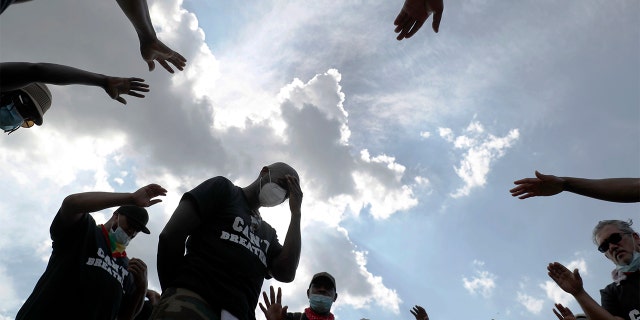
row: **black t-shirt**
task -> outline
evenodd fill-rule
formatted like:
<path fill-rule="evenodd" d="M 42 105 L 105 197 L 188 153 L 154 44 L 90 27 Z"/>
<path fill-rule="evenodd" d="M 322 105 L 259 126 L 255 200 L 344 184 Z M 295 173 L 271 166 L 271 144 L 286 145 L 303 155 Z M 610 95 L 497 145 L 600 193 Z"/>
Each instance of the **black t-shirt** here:
<path fill-rule="evenodd" d="M 255 310 L 264 278 L 270 278 L 269 271 L 272 261 L 281 252 L 282 247 L 277 238 L 276 231 L 267 223 L 252 215 L 242 189 L 223 177 L 215 177 L 204 182 L 184 195 L 181 201 L 192 201 L 201 220 L 201 225 L 189 237 L 186 243 L 187 252 L 179 269 L 177 278 L 169 286 L 189 289 L 199 294 L 215 309 L 225 309 L 241 320 L 255 320 Z"/>
<path fill-rule="evenodd" d="M 32 293 L 18 312 L 16 319 L 47 319 L 51 318 L 78 319 L 115 319 L 122 301 L 131 301 L 130 296 L 134 290 L 133 277 L 127 270 L 128 258 L 112 258 L 110 246 L 101 230 L 90 215 L 85 214 L 83 218 L 72 226 L 65 227 L 60 224 L 58 214 L 54 220 L 50 228 L 53 250 L 45 272 L 38 281 Z"/>
<path fill-rule="evenodd" d="M 305 314 L 306 313 L 301 313 L 297 312 L 299 313 L 287 313 L 285 319 L 286 320 L 308 320 L 308 319 Z"/>
<path fill-rule="evenodd" d="M 601 303 L 604 309 L 605 309 L 615 316 L 630 320 L 640 320 L 640 270 L 639 272 L 635 272 L 627 276 L 627 279 L 621 281 L 619 286 L 615 283 L 610 284 L 605 288 L 600 290 L 601 296 Z"/>

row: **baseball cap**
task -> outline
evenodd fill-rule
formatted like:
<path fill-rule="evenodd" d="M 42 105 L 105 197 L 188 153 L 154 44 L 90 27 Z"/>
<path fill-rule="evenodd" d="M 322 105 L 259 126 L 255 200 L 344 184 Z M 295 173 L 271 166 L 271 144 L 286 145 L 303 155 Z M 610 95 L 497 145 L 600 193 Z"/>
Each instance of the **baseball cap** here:
<path fill-rule="evenodd" d="M 52 98 L 51 93 L 46 85 L 43 83 L 35 82 L 37 83 L 32 83 L 18 90 L 28 97 L 30 101 L 30 105 L 35 109 L 32 115 L 34 119 L 31 121 L 25 121 L 21 127 L 31 127 L 34 123 L 39 126 L 43 124 L 43 116 L 50 107 L 51 106 Z"/>
<path fill-rule="evenodd" d="M 133 227 L 142 232 L 146 234 L 150 234 L 150 232 L 146 225 L 148 223 L 149 217 L 147 212 L 144 208 L 136 206 L 130 205 L 125 205 L 127 206 L 122 206 L 116 210 L 116 213 L 123 215 L 127 217 L 127 222 Z"/>
<path fill-rule="evenodd" d="M 333 286 L 334 289 L 336 289 L 336 283 L 334 277 L 330 274 L 326 272 L 319 272 L 321 273 L 317 273 L 313 276 L 311 281 L 309 287 L 319 278 L 325 278 L 329 280 Z"/>

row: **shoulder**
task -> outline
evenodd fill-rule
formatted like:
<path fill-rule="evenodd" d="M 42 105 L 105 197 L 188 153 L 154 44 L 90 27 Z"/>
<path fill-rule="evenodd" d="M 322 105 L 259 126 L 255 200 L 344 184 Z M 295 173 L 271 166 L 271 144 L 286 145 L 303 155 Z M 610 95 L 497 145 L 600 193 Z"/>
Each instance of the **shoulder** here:
<path fill-rule="evenodd" d="M 210 178 L 211 179 L 206 180 L 191 190 L 184 194 L 183 199 L 191 197 L 197 199 L 204 197 L 208 197 L 220 195 L 224 196 L 230 192 L 235 186 L 230 180 L 221 176 Z"/>
<path fill-rule="evenodd" d="M 199 192 L 204 191 L 217 191 L 231 188 L 235 185 L 227 178 L 221 176 L 217 176 L 204 181 L 200 184 L 187 193 Z"/>

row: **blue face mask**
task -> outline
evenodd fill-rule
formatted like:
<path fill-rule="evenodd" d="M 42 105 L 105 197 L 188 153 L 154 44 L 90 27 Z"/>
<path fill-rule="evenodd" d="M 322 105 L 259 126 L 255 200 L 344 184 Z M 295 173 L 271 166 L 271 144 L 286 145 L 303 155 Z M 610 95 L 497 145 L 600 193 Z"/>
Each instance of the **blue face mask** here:
<path fill-rule="evenodd" d="M 0 107 L 0 129 L 4 130 L 4 132 L 11 132 L 17 130 L 24 121 L 24 119 L 19 113 L 17 109 L 13 103 Z"/>
<path fill-rule="evenodd" d="M 316 312 L 320 314 L 324 314 L 329 313 L 330 310 L 333 302 L 333 298 L 324 295 L 314 294 L 310 294 L 309 297 L 309 301 L 311 309 Z"/>
<path fill-rule="evenodd" d="M 131 239 L 127 233 L 119 226 L 114 230 L 110 230 L 110 234 L 111 234 L 116 243 L 123 247 L 127 247 Z"/>

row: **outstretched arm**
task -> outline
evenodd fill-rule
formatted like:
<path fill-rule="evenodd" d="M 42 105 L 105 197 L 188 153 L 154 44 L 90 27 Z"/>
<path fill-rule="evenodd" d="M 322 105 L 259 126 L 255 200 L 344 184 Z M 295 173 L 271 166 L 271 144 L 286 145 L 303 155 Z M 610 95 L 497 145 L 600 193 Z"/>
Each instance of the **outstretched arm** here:
<path fill-rule="evenodd" d="M 276 280 L 284 282 L 290 282 L 294 280 L 300 257 L 301 247 L 301 235 L 300 231 L 301 209 L 301 205 L 303 194 L 300 187 L 298 179 L 290 175 L 286 176 L 290 193 L 289 204 L 291 212 L 291 219 L 282 250 L 274 260 L 271 266 L 271 274 Z"/>
<path fill-rule="evenodd" d="M 538 196 L 551 196 L 566 191 L 589 197 L 607 201 L 628 203 L 633 202 L 640 202 L 640 178 L 619 178 L 597 179 L 589 179 L 569 177 L 559 177 L 551 175 L 545 175 L 535 171 L 536 178 L 527 178 L 515 181 L 516 187 L 510 190 L 512 196 L 522 199 Z"/>
<path fill-rule="evenodd" d="M 154 60 L 157 60 L 169 73 L 175 73 L 168 63 L 173 64 L 177 69 L 182 70 L 186 64 L 186 60 L 183 56 L 169 48 L 157 38 L 151 20 L 148 7 L 146 0 L 116 0 L 118 4 L 129 20 L 133 25 L 139 38 L 141 54 L 143 58 L 147 63 L 150 71 L 154 70 L 155 67 Z"/>
<path fill-rule="evenodd" d="M 595 301 L 584 289 L 582 280 L 577 268 L 572 272 L 563 265 L 557 262 L 548 264 L 548 274 L 558 285 L 562 289 L 566 292 L 574 296 L 574 297 L 590 320 L 625 320 L 623 319 L 612 315 Z"/>
<path fill-rule="evenodd" d="M 162 201 L 161 199 L 153 199 L 157 197 L 166 195 L 166 190 L 157 184 L 150 184 L 132 193 L 94 192 L 89 192 L 73 194 L 66 197 L 63 202 L 59 211 L 59 217 L 62 224 L 69 226 L 80 220 L 85 214 L 102 210 L 107 208 L 126 205 L 135 205 L 141 207 L 148 207 Z"/>
<path fill-rule="evenodd" d="M 95 86 L 103 88 L 111 98 L 120 102 L 126 105 L 126 100 L 119 95 L 126 94 L 142 98 L 145 96 L 138 92 L 149 92 L 148 84 L 144 83 L 144 79 L 136 78 L 129 78 L 113 77 L 87 71 L 69 66 L 47 63 L 9 62 L 0 63 L 0 91 L 5 92 L 20 89 L 32 83 L 37 82 L 59 85 L 66 85 L 75 84 Z"/>
<path fill-rule="evenodd" d="M 443 0 L 406 0 L 400 12 L 394 21 L 394 25 L 396 25 L 395 32 L 398 33 L 397 40 L 401 40 L 405 38 L 409 38 L 415 34 L 422 26 L 428 18 L 431 13 L 434 13 L 432 27 L 436 34 L 439 30 L 439 26 L 444 8 Z"/>

